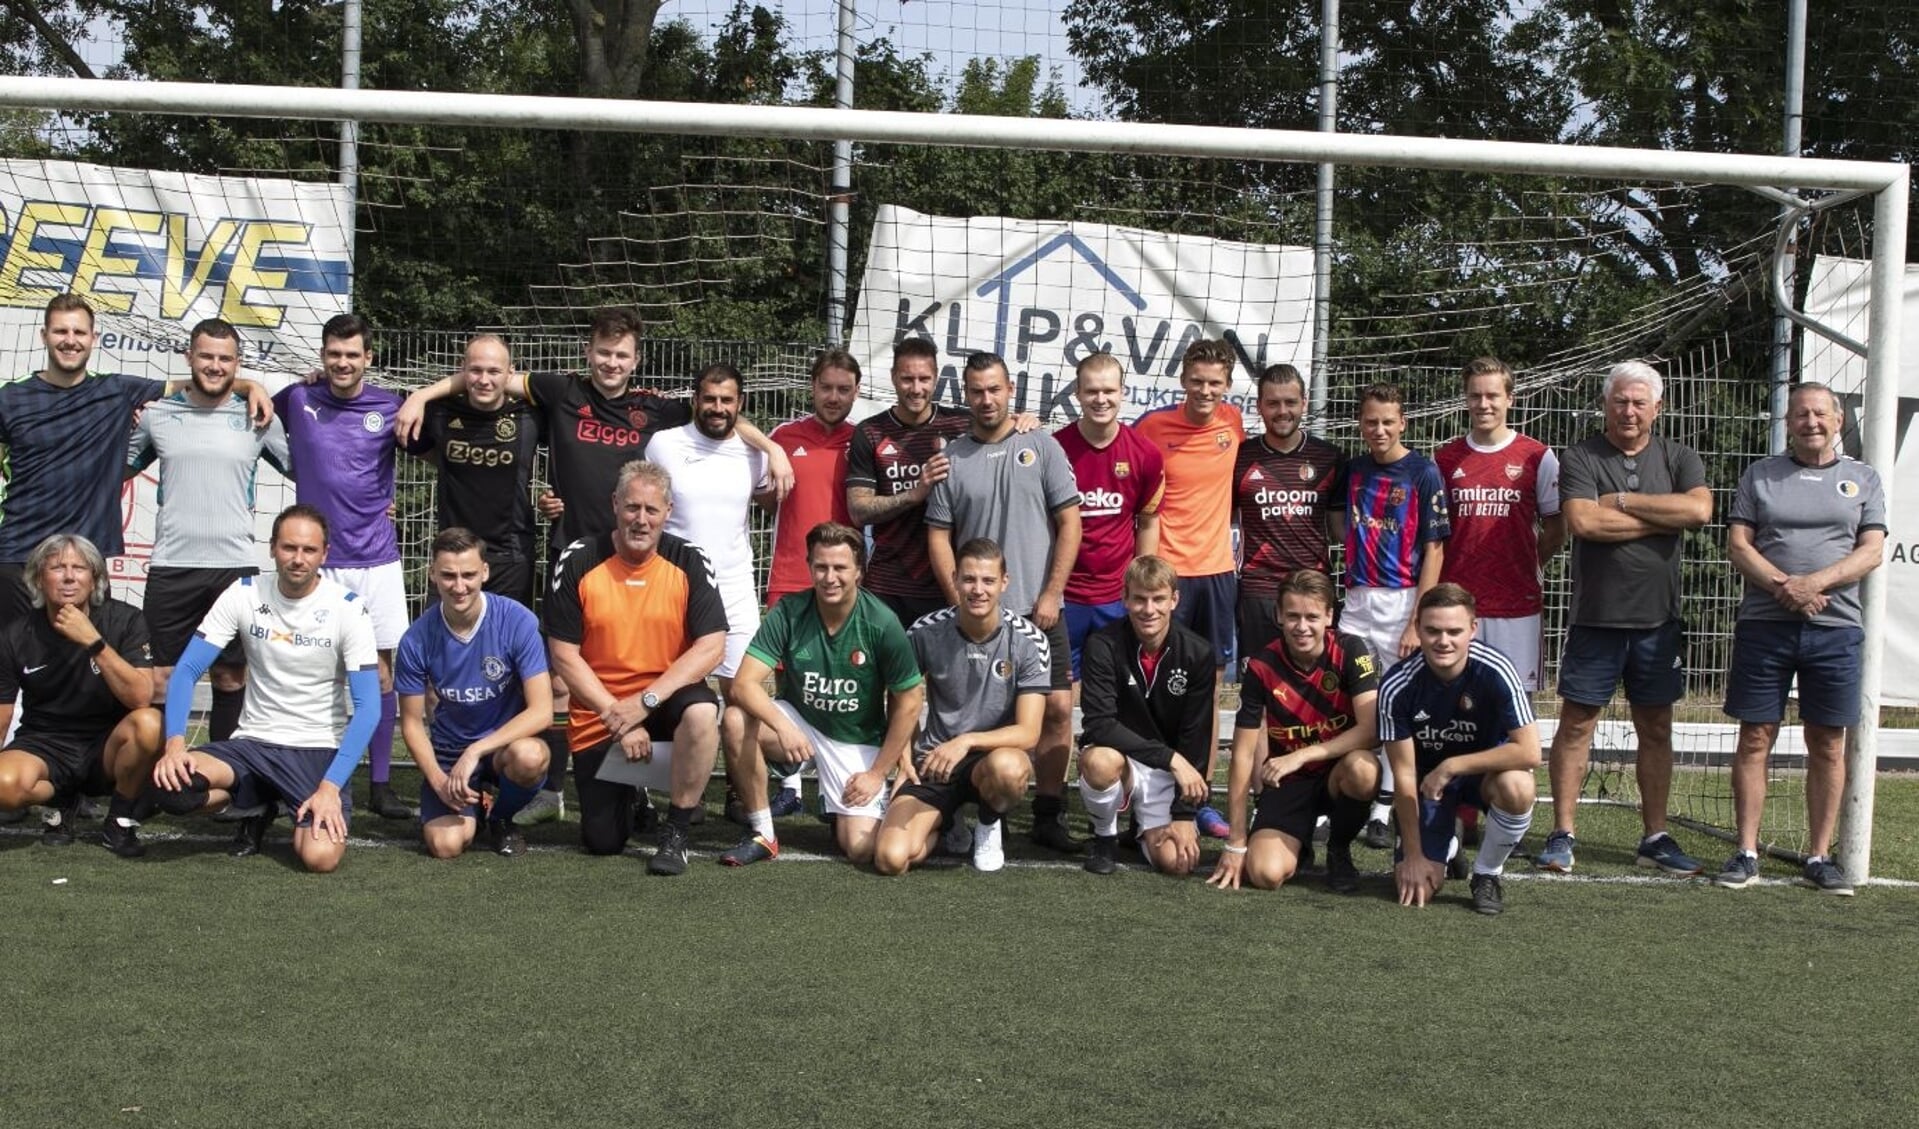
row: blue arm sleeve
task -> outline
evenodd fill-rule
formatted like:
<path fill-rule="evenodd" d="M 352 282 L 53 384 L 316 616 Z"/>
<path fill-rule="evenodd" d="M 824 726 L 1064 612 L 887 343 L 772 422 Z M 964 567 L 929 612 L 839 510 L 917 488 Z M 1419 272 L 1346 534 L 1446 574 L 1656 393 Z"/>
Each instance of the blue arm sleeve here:
<path fill-rule="evenodd" d="M 221 653 L 220 649 L 196 634 L 190 641 L 169 679 L 164 720 L 166 737 L 185 736 L 191 711 L 193 688 Z"/>
<path fill-rule="evenodd" d="M 379 720 L 381 692 L 377 668 L 348 672 L 347 682 L 353 706 L 353 714 L 342 736 L 340 747 L 324 778 L 344 791 L 352 773 L 366 751 L 368 743 Z"/>

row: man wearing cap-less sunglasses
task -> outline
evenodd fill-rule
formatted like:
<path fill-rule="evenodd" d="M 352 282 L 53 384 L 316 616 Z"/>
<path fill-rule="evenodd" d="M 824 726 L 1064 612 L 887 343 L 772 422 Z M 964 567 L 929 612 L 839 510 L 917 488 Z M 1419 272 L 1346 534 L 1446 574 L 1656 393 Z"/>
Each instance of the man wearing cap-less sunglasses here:
<path fill-rule="evenodd" d="M 1622 681 L 1637 736 L 1637 773 L 1644 833 L 1636 864 L 1677 875 L 1699 874 L 1701 865 L 1682 851 L 1665 827 L 1672 768 L 1672 705 L 1684 694 L 1684 626 L 1681 619 L 1680 560 L 1684 532 L 1706 524 L 1713 509 L 1700 456 L 1689 446 L 1652 434 L 1664 397 L 1660 373 L 1645 362 L 1629 361 L 1611 367 L 1604 386 L 1604 430 L 1570 447 L 1562 454 L 1561 497 L 1566 523 L 1573 539 L 1571 621 L 1561 660 L 1561 715 L 1549 755 L 1556 825 L 1535 861 L 1543 869 L 1569 873 L 1574 861 L 1574 817 L 1598 715 Z"/>

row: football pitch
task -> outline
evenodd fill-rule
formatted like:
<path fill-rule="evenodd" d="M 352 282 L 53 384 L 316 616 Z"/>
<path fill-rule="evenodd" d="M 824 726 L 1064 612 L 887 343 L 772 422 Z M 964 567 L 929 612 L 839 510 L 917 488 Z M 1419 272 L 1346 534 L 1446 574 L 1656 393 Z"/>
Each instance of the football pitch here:
<path fill-rule="evenodd" d="M 95 846 L 42 847 L 30 827 L 0 833 L 7 1034 L 0 1044 L 0 1126 L 896 1126 L 1907 1125 L 1919 1117 L 1918 985 L 1919 882 L 1919 779 L 1881 778 L 1876 873 L 1900 881 L 1837 899 L 1789 884 L 1791 869 L 1768 863 L 1765 886 L 1734 893 L 1633 870 L 1631 812 L 1584 811 L 1577 877 L 1533 879 L 1516 860 L 1502 918 L 1474 916 L 1457 881 L 1425 911 L 1392 904 L 1383 852 L 1356 851 L 1367 885 L 1358 897 L 1331 896 L 1312 873 L 1280 893 L 1226 893 L 1132 868 L 1100 880 L 1009 835 L 1009 868 L 988 876 L 951 863 L 887 880 L 824 859 L 826 830 L 808 815 L 782 821 L 783 860 L 732 873 L 712 861 L 738 834 L 715 813 L 693 833 L 694 866 L 674 880 L 644 874 L 645 843 L 617 860 L 578 855 L 573 823 L 533 828 L 528 856 L 430 861 L 399 825 L 362 817 L 342 871 L 320 878 L 296 870 L 282 821 L 261 859 L 227 858 L 228 824 L 157 820 L 148 859 L 124 863 Z M 1716 869 L 1724 845 L 1684 831 L 1681 840 Z"/>

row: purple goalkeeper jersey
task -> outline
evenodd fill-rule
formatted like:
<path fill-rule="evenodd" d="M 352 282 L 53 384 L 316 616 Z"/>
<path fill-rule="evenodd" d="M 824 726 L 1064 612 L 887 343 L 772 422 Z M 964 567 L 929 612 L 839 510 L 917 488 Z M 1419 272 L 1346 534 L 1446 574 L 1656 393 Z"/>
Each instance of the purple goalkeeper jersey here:
<path fill-rule="evenodd" d="M 329 527 L 328 567 L 365 568 L 400 561 L 394 525 L 388 513 L 395 491 L 395 418 L 404 400 L 397 393 L 363 382 L 360 392 L 349 400 L 338 399 L 324 383 L 289 385 L 274 396 L 275 409 L 286 430 L 300 503 L 314 506 L 326 516 Z"/>

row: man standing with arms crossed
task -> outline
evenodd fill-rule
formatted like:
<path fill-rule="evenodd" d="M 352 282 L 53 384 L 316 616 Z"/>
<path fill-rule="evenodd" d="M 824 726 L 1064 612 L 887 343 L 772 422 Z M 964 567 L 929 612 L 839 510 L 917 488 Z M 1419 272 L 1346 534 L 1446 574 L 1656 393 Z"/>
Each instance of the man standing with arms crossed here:
<path fill-rule="evenodd" d="M 1713 506 L 1701 459 L 1692 448 L 1653 434 L 1663 402 L 1663 379 L 1645 362 L 1629 361 L 1612 366 L 1604 384 L 1604 430 L 1564 451 L 1560 492 L 1572 541 L 1570 626 L 1561 659 L 1561 715 L 1549 755 L 1555 826 L 1534 862 L 1540 868 L 1563 873 L 1573 870 L 1577 805 L 1599 714 L 1623 681 L 1637 739 L 1636 773 L 1644 834 L 1636 855 L 1637 865 L 1684 877 L 1702 870 L 1666 830 L 1672 771 L 1672 708 L 1685 689 L 1681 578 L 1683 533 L 1709 522 Z"/>
<path fill-rule="evenodd" d="M 1004 605 L 1022 614 L 1047 636 L 1051 658 L 1051 683 L 1036 757 L 1033 841 L 1055 851 L 1075 853 L 1081 849 L 1064 825 L 1064 788 L 1071 753 L 1072 704 L 1068 638 L 1062 611 L 1065 588 L 1081 545 L 1080 496 L 1072 469 L 1057 441 L 1042 432 L 1016 433 L 1010 414 L 1010 379 L 1004 362 L 992 353 L 969 356 L 962 379 L 972 421 L 968 434 L 953 441 L 947 451 L 949 472 L 933 489 L 926 506 L 928 553 L 936 576 L 948 578 L 941 586 L 956 607 L 960 603 L 953 546 L 982 538 L 1002 546 L 1006 579 Z"/>
<path fill-rule="evenodd" d="M 1439 579 L 1459 584 L 1476 596 L 1480 636 L 1512 661 L 1529 693 L 1539 688 L 1541 668 L 1542 568 L 1565 543 L 1565 522 L 1560 514 L 1558 457 L 1548 446 L 1507 426 L 1514 396 L 1511 369 L 1495 357 L 1480 357 L 1468 363 L 1462 372 L 1463 390 L 1471 423 L 1469 433 L 1441 447 L 1434 458 L 1448 490 L 1450 531 Z"/>
<path fill-rule="evenodd" d="M 1846 730 L 1859 721 L 1863 635 L 1859 581 L 1882 563 L 1886 530 L 1885 496 L 1875 470 L 1838 452 L 1844 417 L 1838 399 L 1827 386 L 1802 382 L 1791 391 L 1787 421 L 1792 451 L 1759 461 L 1744 471 L 1728 519 L 1729 557 L 1748 583 L 1737 614 L 1725 712 L 1741 723 L 1732 780 L 1739 848 L 1714 879 L 1716 885 L 1739 889 L 1757 878 L 1759 830 L 1767 783 L 1766 766 L 1795 676 L 1807 750 L 1806 800 L 1811 853 L 1802 870 L 1801 883 L 1826 893 L 1849 897 L 1854 887 L 1830 853 L 1845 780 Z"/>
<path fill-rule="evenodd" d="M 132 478 L 157 460 L 159 489 L 155 539 L 145 587 L 144 612 L 152 637 L 154 704 L 163 707 L 172 669 L 211 607 L 236 578 L 258 575 L 254 509 L 258 466 L 262 458 L 283 473 L 291 472 L 287 441 L 279 420 L 258 427 L 251 421 L 246 400 L 233 390 L 240 363 L 240 339 L 233 325 L 209 318 L 193 327 L 187 352 L 193 375 L 188 387 L 149 404 L 134 426 L 126 472 Z M 242 650 L 237 640 L 228 645 L 212 668 L 208 735 L 213 741 L 231 738 L 244 704 L 245 670 Z"/>
<path fill-rule="evenodd" d="M 327 576 L 360 596 L 373 624 L 381 688 L 378 719 L 369 744 L 369 811 L 384 818 L 412 820 L 418 812 L 394 793 L 390 784 L 392 746 L 399 704 L 392 688 L 392 653 L 409 624 L 402 562 L 390 511 L 395 501 L 396 418 L 403 401 L 399 395 L 365 380 L 373 358 L 370 324 L 353 314 L 340 314 L 322 326 L 322 383 L 294 383 L 278 391 L 273 400 L 286 429 L 296 478 L 298 500 L 326 515 L 329 531 Z"/>

